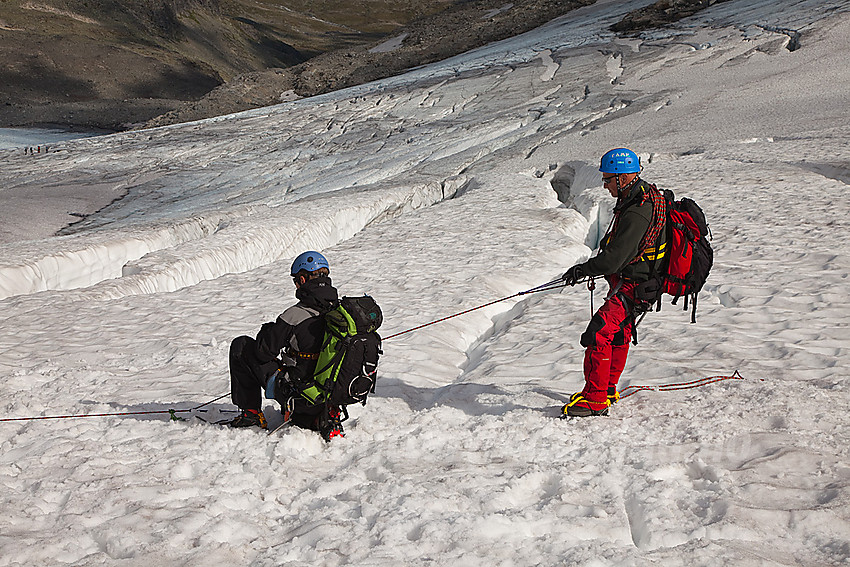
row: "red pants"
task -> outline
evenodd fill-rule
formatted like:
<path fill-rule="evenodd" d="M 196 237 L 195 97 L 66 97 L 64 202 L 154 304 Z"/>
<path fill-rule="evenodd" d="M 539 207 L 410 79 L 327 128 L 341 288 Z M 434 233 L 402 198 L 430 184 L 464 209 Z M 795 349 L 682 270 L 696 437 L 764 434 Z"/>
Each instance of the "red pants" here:
<path fill-rule="evenodd" d="M 582 346 L 586 347 L 584 362 L 585 385 L 582 393 L 586 400 L 593 403 L 605 403 L 609 387 L 616 387 L 625 366 L 633 331 L 633 319 L 629 302 L 633 301 L 635 283 L 624 283 L 617 291 L 616 280 L 610 283 L 615 292 L 607 297 L 604 303 L 593 316 L 581 339 Z"/>

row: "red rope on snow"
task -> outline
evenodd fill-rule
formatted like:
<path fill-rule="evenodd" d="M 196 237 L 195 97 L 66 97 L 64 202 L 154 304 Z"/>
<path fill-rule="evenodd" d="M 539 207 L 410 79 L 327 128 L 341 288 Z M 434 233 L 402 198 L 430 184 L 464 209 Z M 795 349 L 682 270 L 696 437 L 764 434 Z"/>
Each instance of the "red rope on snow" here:
<path fill-rule="evenodd" d="M 166 414 L 170 414 L 172 420 L 180 420 L 175 414 L 195 411 L 218 400 L 227 396 L 228 392 L 193 408 L 124 412 L 72 415 L 40 416 L 32 417 L 0 418 L 0 422 L 26 421 L 116 416 Z M 736 369 L 731 376 L 713 376 L 686 382 L 657 385 L 658 386 L 631 385 L 618 392 L 620 401 L 640 391 L 654 391 L 658 392 L 675 391 L 700 387 L 713 383 L 728 380 L 745 380 Z M 559 278 L 543 285 L 492 301 L 427 323 L 384 337 L 383 340 L 387 340 L 481 309 L 519 296 L 542 291 L 547 291 L 564 287 L 563 281 Z M 592 290 L 589 283 L 588 288 Z"/>
<path fill-rule="evenodd" d="M 635 385 L 628 386 L 619 392 L 621 400 L 630 396 L 640 391 L 653 391 L 660 392 L 675 391 L 696 388 L 721 381 L 730 380 L 746 380 L 736 369 L 733 374 L 728 376 L 719 375 L 707 377 L 687 382 L 664 384 L 655 386 Z"/>
<path fill-rule="evenodd" d="M 172 420 L 178 420 L 177 413 L 191 412 L 199 409 L 229 395 L 229 392 L 196 407 L 185 409 L 177 409 L 106 413 L 73 415 L 38 416 L 34 417 L 0 418 L 0 422 L 26 421 L 59 419 L 137 415 L 170 414 Z M 437 323 L 463 315 L 522 295 L 561 288 L 565 286 L 563 279 L 559 278 L 536 287 L 474 307 L 410 329 L 405 330 L 383 338 L 384 341 Z"/>

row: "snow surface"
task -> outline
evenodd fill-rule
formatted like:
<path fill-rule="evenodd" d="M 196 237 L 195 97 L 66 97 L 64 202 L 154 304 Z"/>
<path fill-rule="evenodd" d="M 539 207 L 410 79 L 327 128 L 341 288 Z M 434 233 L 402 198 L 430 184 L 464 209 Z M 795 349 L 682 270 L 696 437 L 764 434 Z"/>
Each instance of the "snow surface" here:
<path fill-rule="evenodd" d="M 601 1 L 524 35 L 385 81 L 272 107 L 195 123 L 61 143 L 46 154 L 2 153 L 0 289 L 1 418 L 157 411 L 164 413 L 0 423 L 0 565 L 738 565 L 833 565 L 850 563 L 850 473 L 848 376 L 850 263 L 843 242 L 850 226 L 846 196 L 850 169 L 849 1 L 738 1 L 721 3 L 662 32 L 622 40 L 605 31 L 622 13 L 648 3 Z M 386 336 L 544 283 L 591 253 L 610 216 L 611 200 L 599 185 L 598 155 L 621 144 L 641 152 L 646 179 L 699 201 L 710 219 L 717 262 L 701 298 L 697 325 L 669 304 L 644 320 L 620 386 L 668 384 L 739 371 L 745 379 L 672 392 L 640 391 L 614 407 L 610 418 L 555 420 L 559 406 L 583 384 L 579 338 L 589 318 L 589 293 L 583 289 L 526 295 L 385 341 L 377 392 L 366 407 L 352 407 L 344 438 L 327 445 L 314 433 L 288 428 L 274 434 L 214 427 L 194 418 L 233 415 L 226 398 L 170 422 L 167 409 L 188 410 L 228 392 L 227 350 L 232 337 L 252 333 L 294 301 L 288 263 L 302 249 L 319 248 L 329 257 L 335 282 L 344 294 L 371 293 L 384 308 Z M 789 52 L 790 36 L 779 29 L 800 31 L 800 48 Z M 282 419 L 271 401 L 265 409 L 273 426 Z"/>

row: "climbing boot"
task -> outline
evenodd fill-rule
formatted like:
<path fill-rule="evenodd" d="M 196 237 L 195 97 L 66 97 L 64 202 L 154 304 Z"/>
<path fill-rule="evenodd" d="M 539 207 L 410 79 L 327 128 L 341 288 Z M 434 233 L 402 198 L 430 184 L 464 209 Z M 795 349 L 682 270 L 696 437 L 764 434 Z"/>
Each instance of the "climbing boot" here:
<path fill-rule="evenodd" d="M 318 417 L 318 431 L 326 442 L 330 442 L 335 437 L 344 437 L 340 408 L 336 406 L 328 405 L 325 410 Z"/>
<path fill-rule="evenodd" d="M 569 402 L 562 407 L 562 417 L 579 417 L 602 416 L 607 416 L 610 403 L 608 399 L 601 403 L 593 402 L 586 400 L 583 393 L 579 392 L 572 395 Z"/>
<path fill-rule="evenodd" d="M 262 411 L 260 410 L 248 410 L 242 410 L 239 415 L 227 423 L 230 427 L 236 428 L 240 428 L 256 426 L 266 430 L 268 428 L 266 420 Z"/>

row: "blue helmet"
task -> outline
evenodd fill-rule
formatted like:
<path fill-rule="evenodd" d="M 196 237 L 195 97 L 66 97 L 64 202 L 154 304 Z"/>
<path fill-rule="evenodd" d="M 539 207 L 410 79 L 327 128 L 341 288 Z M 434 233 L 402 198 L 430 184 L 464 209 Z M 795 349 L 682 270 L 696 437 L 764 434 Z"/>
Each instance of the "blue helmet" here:
<path fill-rule="evenodd" d="M 639 173 L 641 168 L 639 157 L 633 151 L 626 148 L 617 148 L 609 151 L 604 154 L 601 159 L 599 171 L 603 173 L 613 173 L 617 174 L 628 173 Z"/>
<path fill-rule="evenodd" d="M 294 276 L 303 270 L 309 272 L 313 272 L 321 268 L 329 268 L 328 262 L 324 256 L 318 252 L 314 251 L 306 251 L 295 258 L 291 268 L 291 275 Z"/>

